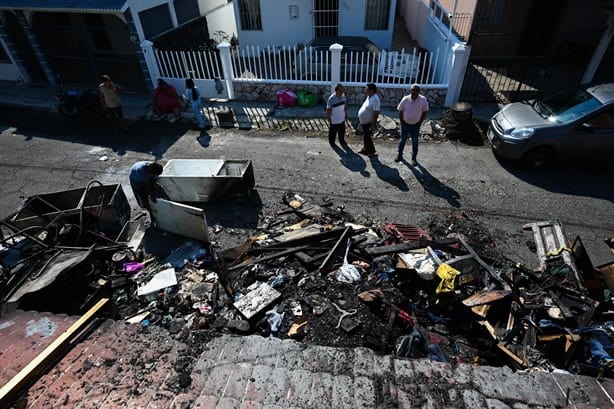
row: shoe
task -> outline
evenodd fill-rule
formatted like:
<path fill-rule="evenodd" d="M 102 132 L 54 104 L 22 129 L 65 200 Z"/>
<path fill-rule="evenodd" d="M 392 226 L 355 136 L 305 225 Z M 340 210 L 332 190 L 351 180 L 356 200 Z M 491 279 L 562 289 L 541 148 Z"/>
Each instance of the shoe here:
<path fill-rule="evenodd" d="M 418 164 L 417 160 L 416 159 L 412 159 L 411 161 L 411 165 L 413 166 L 417 166 Z"/>
<path fill-rule="evenodd" d="M 403 159 L 402 154 L 401 156 L 400 154 L 396 156 L 394 160 L 394 162 L 399 162 L 403 161 Z"/>

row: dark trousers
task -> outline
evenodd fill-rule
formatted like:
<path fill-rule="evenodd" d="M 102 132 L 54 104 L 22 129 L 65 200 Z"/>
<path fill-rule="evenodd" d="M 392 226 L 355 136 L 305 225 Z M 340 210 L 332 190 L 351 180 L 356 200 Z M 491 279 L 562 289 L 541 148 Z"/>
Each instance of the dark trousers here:
<path fill-rule="evenodd" d="M 402 121 L 401 124 L 401 134 L 398 148 L 398 152 L 399 156 L 403 156 L 403 151 L 407 140 L 409 135 L 411 137 L 412 147 L 412 159 L 416 160 L 418 152 L 418 143 L 420 131 L 420 123 L 414 124 L 409 124 Z"/>
<path fill-rule="evenodd" d="M 339 124 L 330 124 L 328 136 L 330 144 L 334 144 L 336 135 L 338 135 L 338 139 L 341 144 L 345 144 L 345 122 L 343 122 Z"/>
<path fill-rule="evenodd" d="M 371 127 L 373 125 L 370 123 L 366 124 L 361 124 L 363 132 L 363 147 L 364 153 L 368 154 L 372 154 L 376 152 L 374 144 L 372 138 L 373 131 Z"/>

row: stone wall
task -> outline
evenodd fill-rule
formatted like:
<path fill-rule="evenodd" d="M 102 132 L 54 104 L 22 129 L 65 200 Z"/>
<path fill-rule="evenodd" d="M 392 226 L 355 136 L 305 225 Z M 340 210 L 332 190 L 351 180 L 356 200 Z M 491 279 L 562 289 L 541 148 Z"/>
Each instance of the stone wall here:
<path fill-rule="evenodd" d="M 276 92 L 285 88 L 289 88 L 296 92 L 301 90 L 308 91 L 316 95 L 316 103 L 321 104 L 325 104 L 327 99 L 331 92 L 331 85 L 302 85 L 292 84 L 255 82 L 233 81 L 235 100 L 252 101 L 276 101 Z M 401 88 L 385 88 L 379 85 L 378 90 L 382 105 L 389 107 L 396 106 L 402 97 L 408 94 L 409 86 Z M 428 98 L 430 106 L 434 108 L 443 108 L 448 88 L 422 88 L 421 93 Z M 356 87 L 350 86 L 346 86 L 346 95 L 349 105 L 361 105 L 365 97 L 364 90 L 364 86 Z"/>

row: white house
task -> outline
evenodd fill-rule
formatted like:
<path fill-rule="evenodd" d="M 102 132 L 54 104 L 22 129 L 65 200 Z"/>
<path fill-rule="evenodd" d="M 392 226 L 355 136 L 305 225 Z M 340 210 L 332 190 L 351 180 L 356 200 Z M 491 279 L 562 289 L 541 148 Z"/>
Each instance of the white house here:
<path fill-rule="evenodd" d="M 214 38 L 221 33 L 228 37 L 236 33 L 233 5 L 225 0 L 0 0 L 0 80 L 15 80 L 56 85 L 58 76 L 66 83 L 83 86 L 94 86 L 102 73 L 107 73 L 127 88 L 138 90 L 150 90 L 152 82 L 147 69 L 140 44 L 145 40 L 165 39 L 173 44 L 179 43 L 188 47 L 197 47 L 209 38 Z"/>
<path fill-rule="evenodd" d="M 333 36 L 365 36 L 381 48 L 390 48 L 392 41 L 394 18 L 397 0 L 292 0 L 288 1 L 270 0 L 235 0 L 233 3 L 239 42 L 241 46 L 292 46 L 306 43 L 316 37 Z"/>

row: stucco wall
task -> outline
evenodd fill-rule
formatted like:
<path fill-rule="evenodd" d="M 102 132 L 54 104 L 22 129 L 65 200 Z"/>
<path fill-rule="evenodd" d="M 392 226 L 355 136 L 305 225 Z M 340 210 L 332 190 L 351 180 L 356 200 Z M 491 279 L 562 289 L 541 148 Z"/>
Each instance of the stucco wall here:
<path fill-rule="evenodd" d="M 244 31 L 240 26 L 239 10 L 237 1 L 233 2 L 237 25 L 238 35 L 241 46 L 268 46 L 291 46 L 310 41 L 313 37 L 313 0 L 293 0 L 289 2 L 281 2 L 277 0 L 261 0 L 262 31 Z M 382 48 L 390 48 L 392 41 L 392 35 L 394 27 L 394 12 L 397 0 L 391 0 L 391 11 L 389 17 L 388 30 L 364 30 L 364 23 L 366 7 L 366 0 L 339 0 L 339 36 L 365 36 L 369 38 L 377 45 Z M 299 10 L 297 20 L 290 19 L 289 10 L 289 5 L 297 5 Z"/>
<path fill-rule="evenodd" d="M 244 31 L 240 25 L 240 15 L 237 1 L 233 1 L 234 10 L 236 18 L 239 42 L 241 46 L 293 46 L 299 43 L 305 43 L 311 40 L 313 35 L 311 9 L 312 11 L 312 0 L 294 0 L 291 2 L 280 2 L 276 0 L 261 0 L 260 4 L 261 10 L 262 30 L 254 30 Z M 298 5 L 298 18 L 294 20 L 290 19 L 289 5 Z"/>
<path fill-rule="evenodd" d="M 237 35 L 238 31 L 234 17 L 234 9 L 232 3 L 228 3 L 223 6 L 216 9 L 210 12 L 206 15 L 208 29 L 210 38 L 215 38 L 214 32 L 221 31 L 225 33 L 230 37 Z"/>
<path fill-rule="evenodd" d="M 365 36 L 381 48 L 386 49 L 390 49 L 392 42 L 392 36 L 394 28 L 394 18 L 396 6 L 396 0 L 391 0 L 391 4 L 388 25 L 388 30 L 365 30 L 366 0 L 339 0 L 339 7 L 340 11 L 339 20 L 339 35 L 346 36 Z"/>

